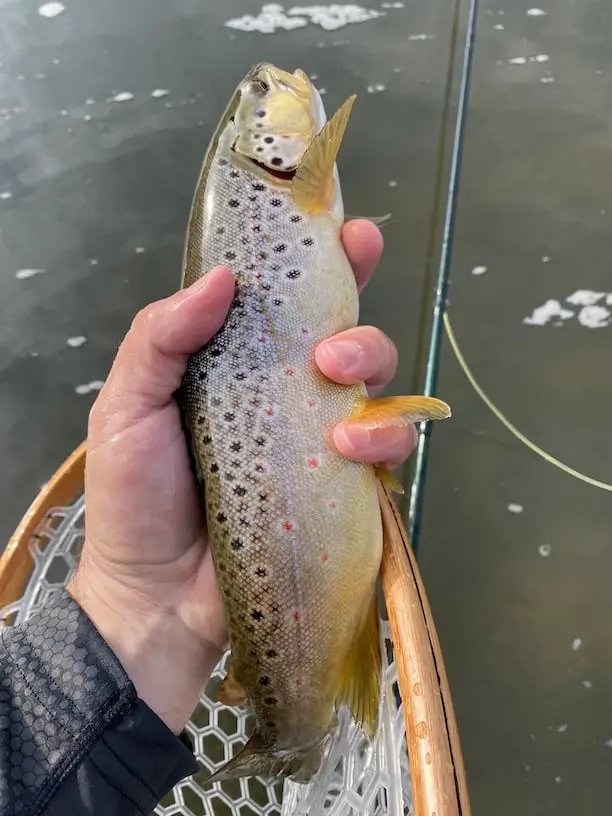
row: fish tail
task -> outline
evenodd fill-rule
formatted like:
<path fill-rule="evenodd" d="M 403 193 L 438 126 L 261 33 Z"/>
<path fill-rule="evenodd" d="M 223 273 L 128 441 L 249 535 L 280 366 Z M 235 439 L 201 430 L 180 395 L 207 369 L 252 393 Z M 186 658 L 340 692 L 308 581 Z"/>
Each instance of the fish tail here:
<path fill-rule="evenodd" d="M 306 783 L 310 782 L 319 769 L 328 740 L 327 736 L 316 743 L 302 748 L 281 750 L 256 729 L 249 740 L 237 754 L 217 771 L 203 781 L 205 784 L 248 776 L 273 777 L 290 777 L 294 782 Z"/>
<path fill-rule="evenodd" d="M 379 716 L 382 684 L 382 661 L 380 625 L 377 596 L 374 592 L 360 632 L 354 642 L 342 670 L 340 692 L 337 699 L 338 703 L 346 705 L 350 710 L 356 722 L 368 737 L 373 738 L 376 733 Z"/>

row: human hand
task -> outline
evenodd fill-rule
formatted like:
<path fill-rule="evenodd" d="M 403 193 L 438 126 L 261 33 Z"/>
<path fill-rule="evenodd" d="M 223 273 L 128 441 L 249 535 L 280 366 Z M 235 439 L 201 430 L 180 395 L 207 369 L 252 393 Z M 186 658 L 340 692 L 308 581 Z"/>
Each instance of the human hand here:
<path fill-rule="evenodd" d="M 117 354 L 111 372 L 92 409 L 89 420 L 86 469 L 86 540 L 78 570 L 68 588 L 124 665 L 140 696 L 175 733 L 180 733 L 198 701 L 202 689 L 226 645 L 227 637 L 202 511 L 174 393 L 180 385 L 189 355 L 204 346 L 222 326 L 234 295 L 234 278 L 228 268 L 219 267 L 194 285 L 143 309 L 136 317 Z M 393 378 L 398 360 L 394 344 L 376 328 L 360 325 L 319 344 L 314 358 L 324 374 L 342 385 L 365 381 L 371 393 L 377 393 Z M 341 423 L 333 434 L 338 450 L 351 459 L 395 465 L 407 457 L 416 443 L 416 431 L 410 426 L 367 432 Z M 361 291 L 372 275 L 382 252 L 382 238 L 377 228 L 367 221 L 352 221 L 343 228 L 342 239 Z"/>

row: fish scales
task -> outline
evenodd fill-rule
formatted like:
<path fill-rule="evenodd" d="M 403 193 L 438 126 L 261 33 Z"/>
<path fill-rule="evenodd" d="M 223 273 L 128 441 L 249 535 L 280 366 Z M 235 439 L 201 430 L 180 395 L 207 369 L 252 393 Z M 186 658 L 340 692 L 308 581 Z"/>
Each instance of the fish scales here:
<path fill-rule="evenodd" d="M 253 711 L 281 748 L 319 740 L 328 730 L 336 689 L 333 685 L 370 600 L 381 556 L 382 530 L 372 466 L 347 461 L 329 446 L 329 431 L 350 413 L 365 392 L 364 386 L 337 386 L 322 376 L 313 362 L 316 343 L 358 323 L 358 298 L 354 276 L 339 241 L 338 227 L 329 215 L 309 216 L 296 209 L 289 190 L 267 182 L 232 159 L 232 126 L 221 137 L 191 219 L 204 225 L 200 246 L 188 248 L 193 265 L 187 268 L 187 285 L 218 263 L 230 264 L 237 281 L 236 296 L 223 329 L 206 348 L 191 358 L 186 379 L 186 410 L 198 467 L 206 486 L 206 508 L 213 555 L 225 607 L 235 675 L 246 688 Z"/>

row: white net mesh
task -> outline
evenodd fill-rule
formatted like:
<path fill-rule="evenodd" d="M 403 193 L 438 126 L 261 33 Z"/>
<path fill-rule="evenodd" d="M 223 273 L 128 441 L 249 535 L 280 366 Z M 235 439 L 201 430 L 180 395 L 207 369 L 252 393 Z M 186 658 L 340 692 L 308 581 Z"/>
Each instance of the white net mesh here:
<path fill-rule="evenodd" d="M 254 778 L 234 780 L 209 786 L 200 781 L 197 775 L 178 784 L 159 805 L 155 812 L 164 816 L 183 814 L 190 816 L 276 816 L 324 814 L 328 816 L 406 816 L 413 813 L 404 723 L 387 624 L 384 625 L 387 660 L 381 726 L 376 740 L 372 745 L 367 742 L 346 711 L 340 712 L 338 733 L 317 777 L 311 785 L 305 786 L 288 781 L 284 783 Z M 84 539 L 84 500 L 81 496 L 72 506 L 50 510 L 29 544 L 34 563 L 30 579 L 20 599 L 2 610 L 0 618 L 8 624 L 19 623 L 46 604 L 61 589 L 76 566 Z M 187 727 L 194 741 L 195 751 L 203 766 L 211 770 L 230 758 L 246 740 L 252 726 L 251 719 L 245 710 L 226 707 L 216 701 L 216 690 L 225 673 L 226 654 L 217 667 Z"/>

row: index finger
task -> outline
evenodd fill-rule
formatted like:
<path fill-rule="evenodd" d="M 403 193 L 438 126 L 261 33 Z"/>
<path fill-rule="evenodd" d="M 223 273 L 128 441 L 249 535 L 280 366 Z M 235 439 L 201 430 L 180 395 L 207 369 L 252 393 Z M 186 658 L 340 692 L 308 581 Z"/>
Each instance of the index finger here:
<path fill-rule="evenodd" d="M 370 221 L 363 219 L 355 219 L 345 224 L 342 229 L 341 236 L 345 251 L 353 269 L 357 282 L 359 293 L 364 288 L 374 272 L 382 254 L 384 242 L 380 230 Z"/>

